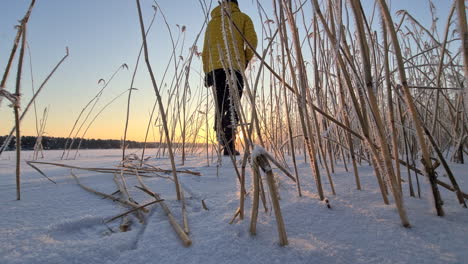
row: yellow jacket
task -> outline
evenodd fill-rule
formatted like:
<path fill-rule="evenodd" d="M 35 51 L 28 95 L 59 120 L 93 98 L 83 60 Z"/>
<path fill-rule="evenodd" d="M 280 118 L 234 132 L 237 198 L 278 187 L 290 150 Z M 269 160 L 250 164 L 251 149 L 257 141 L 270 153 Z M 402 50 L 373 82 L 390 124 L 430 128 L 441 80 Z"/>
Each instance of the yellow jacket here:
<path fill-rule="evenodd" d="M 227 68 L 232 68 L 240 71 L 244 71 L 248 62 L 252 59 L 254 53 L 248 46 L 234 25 L 231 26 L 230 19 L 226 14 L 222 14 L 222 6 L 220 5 L 213 9 L 211 13 L 212 18 L 208 24 L 205 35 L 204 44 L 202 53 L 203 69 L 205 73 L 218 69 Z M 230 2 L 226 5 L 226 10 L 230 10 L 231 17 L 233 22 L 240 30 L 250 44 L 256 48 L 257 44 L 257 36 L 252 21 L 249 16 L 241 12 L 237 4 Z M 230 57 L 232 64 L 228 62 Z M 224 21 L 224 28 L 222 25 Z"/>

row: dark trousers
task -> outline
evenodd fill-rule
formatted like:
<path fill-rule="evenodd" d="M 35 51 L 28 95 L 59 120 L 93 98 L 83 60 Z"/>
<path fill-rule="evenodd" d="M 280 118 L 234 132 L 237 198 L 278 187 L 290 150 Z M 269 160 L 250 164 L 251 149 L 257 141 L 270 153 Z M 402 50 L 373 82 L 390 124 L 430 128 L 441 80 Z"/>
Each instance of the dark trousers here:
<path fill-rule="evenodd" d="M 216 97 L 215 130 L 220 144 L 232 151 L 234 150 L 235 131 L 239 121 L 238 114 L 232 101 L 234 89 L 236 88 L 240 99 L 242 95 L 244 82 L 241 73 L 237 71 L 231 72 L 233 78 L 237 83 L 236 87 L 231 87 L 229 80 L 224 69 L 218 69 L 209 73 L 213 79 L 213 84 L 216 91 Z"/>

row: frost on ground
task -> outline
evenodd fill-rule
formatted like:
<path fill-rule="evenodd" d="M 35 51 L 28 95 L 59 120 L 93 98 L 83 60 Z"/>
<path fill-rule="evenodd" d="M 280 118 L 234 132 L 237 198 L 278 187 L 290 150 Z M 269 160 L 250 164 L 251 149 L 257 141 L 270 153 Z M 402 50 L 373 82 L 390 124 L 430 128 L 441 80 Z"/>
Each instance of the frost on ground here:
<path fill-rule="evenodd" d="M 14 153 L 4 153 L 0 158 L 0 263 L 133 263 L 308 263 L 465 263 L 468 259 L 468 210 L 461 207 L 453 193 L 441 188 L 446 217 L 435 217 L 429 198 L 431 194 L 426 181 L 420 178 L 423 198 L 409 198 L 407 181 L 403 183 L 405 204 L 412 227 L 408 229 L 402 227 L 394 205 L 384 205 L 372 168 L 365 164 L 359 166 L 363 190 L 357 192 L 354 182 L 354 176 L 338 164 L 333 177 L 337 194 L 333 196 L 324 176 L 324 188 L 332 208 L 319 201 L 309 166 L 303 160 L 299 162 L 303 196 L 298 198 L 295 184 L 281 173 L 277 173 L 280 181 L 281 206 L 289 242 L 287 247 L 279 247 L 275 218 L 270 209 L 266 214 L 261 204 L 256 237 L 249 234 L 251 196 L 246 196 L 246 219 L 229 224 L 238 206 L 239 187 L 230 158 L 224 158 L 218 174 L 215 164 L 208 166 L 204 155 L 189 157 L 185 165 L 177 168 L 201 172 L 201 176 L 178 174 L 185 193 L 192 246 L 186 249 L 175 234 L 161 208 L 156 204 L 151 206 L 144 225 L 135 219 L 130 231 L 123 233 L 118 230 L 119 220 L 104 225 L 104 221 L 128 210 L 107 199 L 103 199 L 80 188 L 71 176 L 69 169 L 51 166 L 38 166 L 58 184 L 53 184 L 24 163 L 22 177 L 22 201 L 15 201 Z M 82 167 L 112 168 L 118 164 L 121 152 L 117 150 L 83 151 L 77 160 L 60 161 L 60 152 L 46 151 L 46 161 L 59 162 Z M 160 194 L 181 224 L 181 204 L 177 201 L 173 182 L 163 177 L 143 178 L 150 189 Z M 110 194 L 116 190 L 112 175 L 74 170 L 82 183 L 99 191 Z M 126 179 L 132 196 L 141 204 L 150 202 L 154 199 L 134 187 L 139 182 L 129 175 Z M 462 189 L 468 192 L 467 165 L 450 164 Z M 170 168 L 170 160 L 151 158 L 148 162 L 155 166 L 166 169 Z M 251 174 L 247 169 L 247 191 L 251 189 Z M 23 152 L 27 160 L 33 153 Z M 209 210 L 202 208 L 202 199 Z M 448 182 L 445 177 L 440 176 L 441 180 Z"/>

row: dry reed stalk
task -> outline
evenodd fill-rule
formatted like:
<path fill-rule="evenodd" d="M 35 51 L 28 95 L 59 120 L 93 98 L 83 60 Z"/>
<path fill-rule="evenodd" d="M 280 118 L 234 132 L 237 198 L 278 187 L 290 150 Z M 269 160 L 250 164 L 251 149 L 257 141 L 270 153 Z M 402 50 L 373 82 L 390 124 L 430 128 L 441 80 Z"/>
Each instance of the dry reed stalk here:
<path fill-rule="evenodd" d="M 27 105 L 22 112 L 20 118 L 19 116 L 19 121 L 21 124 L 21 122 L 28 112 L 28 111 L 30 107 L 35 101 L 40 92 L 42 91 L 48 81 L 68 56 L 69 54 L 68 48 L 66 48 L 66 54 L 57 64 L 52 70 L 46 78 L 41 84 L 39 88 L 32 97 L 29 101 Z M 9 134 L 7 138 L 4 142 L 2 146 L 0 148 L 0 156 L 9 144 L 16 129 L 16 123 L 15 126 L 11 129 Z"/>
<path fill-rule="evenodd" d="M 398 68 L 400 80 L 402 85 L 406 103 L 411 115 L 414 126 L 415 126 L 417 138 L 422 154 L 424 167 L 431 184 L 432 191 L 438 216 L 443 216 L 444 212 L 442 208 L 443 203 L 436 183 L 436 175 L 430 159 L 429 151 L 424 138 L 421 121 L 419 117 L 408 87 L 408 84 L 402 58 L 401 50 L 390 13 L 384 0 L 378 0 L 381 9 L 381 13 L 385 20 L 385 24 L 391 37 Z"/>
<path fill-rule="evenodd" d="M 348 127 L 351 127 L 348 115 L 347 106 L 345 99 L 345 92 L 343 88 L 343 85 L 341 77 L 341 71 L 339 65 L 335 63 L 336 67 L 338 87 L 339 89 L 340 99 L 342 110 L 342 115 L 344 120 L 344 124 Z M 355 178 L 356 186 L 357 190 L 361 190 L 361 186 L 360 181 L 359 174 L 357 166 L 355 153 L 354 148 L 354 144 L 350 133 L 345 131 L 346 135 L 346 139 L 348 144 L 353 166 L 353 170 Z M 330 12 L 330 22 L 332 34 L 336 36 L 335 23 L 333 12 Z M 340 12 L 338 20 L 340 29 L 341 32 L 341 27 L 342 23 L 341 18 L 341 13 Z M 338 11 L 341 12 L 342 8 L 341 9 L 341 2 Z M 331 1 L 329 1 L 330 9 L 331 11 Z M 340 43 L 336 43 L 337 46 Z M 338 34 L 340 36 L 342 35 Z M 344 156 L 343 160 L 344 162 Z"/>
<path fill-rule="evenodd" d="M 465 86 L 463 90 L 463 95 L 459 95 L 464 98 L 463 104 L 464 102 L 464 106 L 462 109 L 464 117 L 463 120 L 464 122 L 467 117 L 466 113 L 468 106 L 468 88 L 466 87 L 468 82 L 468 28 L 466 16 L 465 4 L 463 0 L 455 0 L 457 8 L 458 19 L 459 33 L 461 37 L 462 43 L 461 42 L 462 48 L 464 71 L 464 82 Z M 457 161 L 462 161 L 463 157 L 463 135 L 465 131 L 463 127 L 459 141 L 460 146 L 458 148 L 458 152 L 459 152 Z M 465 122 L 462 123 L 466 124 Z"/>
<path fill-rule="evenodd" d="M 295 148 L 293 135 L 292 124 L 290 114 L 290 110 L 291 108 L 288 103 L 288 98 L 285 87 L 285 81 L 281 82 L 283 93 L 285 108 L 286 119 L 288 130 L 288 134 L 290 147 L 291 151 L 291 155 L 293 163 L 296 181 L 297 189 L 299 197 L 302 197 L 301 188 L 297 166 L 296 159 L 296 152 Z M 284 13 L 280 13 L 281 19 L 278 15 L 276 1 L 273 1 L 275 17 L 279 28 L 280 35 L 281 41 L 280 40 L 281 48 L 281 58 L 282 68 L 286 69 L 285 51 L 289 48 L 285 45 L 286 33 L 286 27 L 279 21 L 284 21 Z M 286 71 L 282 71 L 282 80 L 285 80 Z"/>
<path fill-rule="evenodd" d="M 76 148 L 75 154 L 73 158 L 74 159 L 76 159 L 78 155 L 82 143 L 85 138 L 88 131 L 99 116 L 103 113 L 105 109 L 113 103 L 123 95 L 129 90 L 132 90 L 132 88 L 129 89 L 124 91 L 116 96 L 112 99 L 99 110 L 90 121 L 86 127 L 86 128 L 80 138 L 80 140 Z"/>
<path fill-rule="evenodd" d="M 18 108 L 20 107 L 15 106 L 14 112 L 15 116 L 15 123 L 17 128 L 16 131 L 16 194 L 17 200 L 21 200 L 21 184 L 20 180 L 21 174 L 21 138 L 20 131 L 19 112 Z"/>
<path fill-rule="evenodd" d="M 245 181 L 245 174 L 244 174 L 239 177 L 241 178 L 240 185 L 240 219 L 243 220 L 244 218 L 245 199 L 246 194 Z"/>
<path fill-rule="evenodd" d="M 132 91 L 135 89 L 133 86 L 137 70 L 138 70 L 139 63 L 143 49 L 143 44 L 142 44 L 139 51 L 135 65 L 135 68 L 132 77 L 130 85 L 128 97 L 127 102 L 126 121 L 125 122 L 124 134 L 122 146 L 122 162 L 125 158 L 126 145 L 128 126 L 130 111 L 130 107 Z M 153 17 L 148 27 L 146 34 L 147 35 L 150 30 L 152 26 L 157 13 L 157 11 L 155 8 L 154 12 Z"/>
<path fill-rule="evenodd" d="M 259 190 L 260 174 L 259 165 L 254 160 L 252 164 L 253 186 L 254 184 L 253 196 L 253 200 L 251 212 L 250 232 L 252 235 L 256 235 L 256 227 L 258 215 L 259 199 Z"/>
<path fill-rule="evenodd" d="M 242 221 L 244 217 L 244 213 L 245 187 L 245 174 L 241 174 L 239 171 L 234 154 L 229 152 L 230 159 L 234 167 L 236 173 L 239 180 L 240 188 L 240 196 L 239 217 Z M 243 110 L 240 105 L 240 98 L 238 89 L 229 89 L 230 105 L 234 112 L 238 114 L 239 122 L 246 120 L 245 114 Z M 234 76 L 235 76 L 229 69 L 233 69 L 233 59 L 228 51 L 227 56 L 227 62 L 221 61 L 223 65 L 226 75 L 229 87 L 237 87 L 238 83 Z M 228 41 L 227 30 L 231 34 L 230 38 L 234 40 L 233 33 L 233 26 L 236 24 L 230 20 L 229 20 L 229 24 L 230 28 L 226 28 L 225 17 L 229 12 L 224 5 L 221 18 L 222 18 L 223 29 L 222 33 L 226 50 L 230 50 Z M 241 128 L 244 135 L 250 136 L 245 129 L 245 126 L 241 125 Z M 247 139 L 248 149 L 251 144 L 251 140 Z M 222 119 L 218 118 L 218 126 L 222 125 L 221 124 L 221 120 Z M 238 60 L 240 54 L 234 54 Z M 230 118 L 234 120 L 234 115 Z M 233 121 L 231 125 L 235 125 Z M 235 46 L 235 43 L 231 44 Z M 231 19 L 230 17 L 227 19 Z M 226 62 L 228 65 L 227 67 Z"/>
<path fill-rule="evenodd" d="M 169 132 L 166 115 L 163 104 L 162 100 L 152 69 L 149 59 L 148 52 L 147 42 L 146 40 L 145 29 L 139 0 L 136 0 L 142 37 L 143 41 L 145 60 L 147 67 L 157 99 L 160 112 L 163 124 L 164 131 L 166 138 L 166 143 L 168 147 L 169 157 L 171 161 L 172 171 L 175 183 L 175 185 L 177 196 L 178 201 L 181 199 L 180 188 L 176 171 L 174 156 L 172 149 L 172 144 Z"/>
<path fill-rule="evenodd" d="M 24 58 L 24 54 L 26 46 L 26 41 L 27 23 L 29 19 L 29 16 L 35 1 L 33 0 L 27 13 L 25 17 L 21 22 L 21 44 L 18 62 L 17 74 L 16 77 L 15 100 L 13 104 L 15 124 L 16 136 L 16 182 L 17 196 L 17 200 L 21 199 L 20 181 L 21 171 L 21 144 L 20 121 L 19 111 L 21 100 L 21 86 L 22 70 Z"/>
<path fill-rule="evenodd" d="M 281 246 L 288 245 L 288 241 L 284 223 L 278 198 L 278 191 L 275 185 L 274 177 L 273 172 L 267 158 L 266 159 L 263 155 L 265 151 L 259 150 L 257 149 L 258 154 L 252 155 L 253 162 L 257 162 L 258 166 L 262 168 L 266 175 L 268 185 L 270 192 L 270 196 L 275 215 L 279 237 L 279 242 Z"/>
<path fill-rule="evenodd" d="M 184 164 L 186 157 L 186 152 L 185 148 L 187 132 L 187 123 L 191 122 L 187 122 L 186 113 L 188 107 L 187 108 L 187 103 L 190 99 L 190 86 L 189 78 L 191 70 L 191 64 L 193 60 L 194 55 L 197 55 L 197 48 L 196 44 L 204 28 L 205 24 L 204 23 L 194 40 L 192 45 L 190 49 L 190 53 L 185 66 L 185 81 L 182 99 L 182 116 L 184 117 L 181 122 L 183 122 L 181 131 L 182 135 L 182 165 Z M 184 31 L 185 26 L 183 26 L 181 30 Z M 201 102 L 197 105 L 201 106 Z M 193 140 L 195 141 L 196 136 Z"/>
<path fill-rule="evenodd" d="M 36 102 L 33 102 L 34 112 L 35 125 L 36 135 L 36 142 L 34 148 L 33 159 L 35 160 L 38 158 L 39 152 L 43 155 L 41 156 L 44 157 L 43 152 L 42 142 L 42 138 L 43 132 L 41 133 L 40 131 L 38 119 L 37 109 Z M 35 88 L 33 68 L 31 49 L 29 43 L 27 43 L 27 47 L 29 62 L 29 72 L 31 80 L 31 90 L 32 94 L 35 94 Z M 44 117 L 46 116 L 47 112 L 47 108 L 45 108 L 44 113 Z M 45 126 L 43 122 L 41 125 L 41 127 Z"/>
<path fill-rule="evenodd" d="M 381 174 L 381 169 L 380 164 L 376 157 L 372 155 L 371 157 L 372 161 L 372 166 L 373 164 L 375 174 L 378 182 L 379 187 L 381 191 L 381 194 L 384 204 L 388 205 L 390 204 L 387 195 L 388 195 L 388 191 L 386 190 L 386 186 Z"/>
<path fill-rule="evenodd" d="M 408 181 L 408 185 L 410 194 L 411 197 L 415 197 L 413 185 L 412 181 L 411 172 L 409 168 L 407 168 Z M 408 165 L 409 163 L 409 156 L 408 151 L 409 153 L 408 147 L 408 143 L 406 134 L 404 130 L 403 131 L 404 144 L 406 155 L 405 154 L 406 162 Z M 417 174 L 414 176 L 417 177 Z M 401 163 L 399 162 L 398 162 L 399 164 Z"/>
<path fill-rule="evenodd" d="M 165 15 L 157 1 L 153 1 L 155 7 L 159 9 L 169 34 L 172 46 L 171 57 L 170 59 L 163 77 L 163 80 L 168 68 L 170 65 L 170 61 L 173 60 L 174 66 L 174 76 L 170 87 L 168 93 L 167 105 L 165 111 L 165 115 L 170 117 L 173 121 L 170 131 L 170 135 L 171 142 L 175 142 L 177 123 L 185 122 L 185 111 L 184 114 L 184 120 L 181 120 L 180 113 L 181 104 L 179 99 L 180 91 L 180 86 L 182 82 L 183 74 L 186 67 L 181 67 L 180 72 L 179 71 L 179 67 L 183 61 L 183 57 L 181 53 L 180 57 L 176 55 L 176 50 L 180 42 L 181 32 L 183 36 L 181 47 L 181 51 L 183 50 L 185 39 L 185 29 L 184 25 L 182 28 L 178 25 L 176 26 L 180 29 L 176 42 L 174 40 L 170 26 Z M 159 142 L 162 142 L 164 131 L 164 124 L 162 129 Z M 170 109 L 174 98 L 175 103 L 172 107 L 172 116 L 169 115 L 171 111 Z M 179 147 L 176 145 L 172 152 L 177 153 Z M 182 140 L 185 141 L 185 130 L 182 134 Z M 165 155 L 166 145 L 164 145 L 162 155 Z M 151 115 L 153 115 L 158 100 L 155 104 Z M 161 81 L 160 87 L 162 87 L 164 81 Z M 184 146 L 182 146 L 182 152 L 185 152 Z M 151 117 L 148 126 L 148 130 L 151 122 Z M 184 153 L 182 153 L 184 157 L 182 163 L 184 162 L 185 158 Z M 191 59 L 190 57 L 189 63 L 191 63 Z M 186 87 L 184 87 L 184 94 Z M 201 33 L 196 37 L 198 38 Z M 168 141 L 165 137 L 164 140 Z M 184 100 L 183 104 L 185 104 Z"/>
<path fill-rule="evenodd" d="M 291 125 L 291 119 L 290 121 L 289 111 L 287 111 L 286 114 L 288 129 L 289 143 L 290 141 L 291 156 L 293 164 L 295 175 L 297 189 L 299 197 L 302 197 L 301 187 L 297 165 L 296 158 L 296 153 L 294 141 L 293 137 L 293 133 Z M 286 93 L 286 89 L 283 88 L 283 94 L 285 98 L 285 108 L 289 110 L 289 107 L 287 101 Z"/>
<path fill-rule="evenodd" d="M 399 13 L 403 13 L 406 16 L 414 23 L 426 33 L 437 46 L 441 46 L 441 44 L 434 36 L 429 30 L 419 23 L 420 22 L 416 19 L 410 14 L 405 10 L 401 10 L 397 12 Z"/>
<path fill-rule="evenodd" d="M 347 131 L 345 131 L 346 135 L 347 142 L 349 147 L 349 153 L 350 153 L 353 166 L 353 173 L 355 177 L 356 188 L 357 190 L 361 190 L 361 186 L 358 168 L 357 167 L 356 157 L 355 153 L 353 140 L 350 133 Z M 343 87 L 338 66 L 337 65 L 338 79 L 338 85 L 340 93 L 340 100 L 343 107 L 342 113 L 345 125 L 349 127 L 350 127 L 350 122 L 348 116 L 347 105 L 345 101 L 345 96 Z"/>
<path fill-rule="evenodd" d="M 18 67 L 16 79 L 16 88 L 15 92 L 16 100 L 13 106 L 14 110 L 15 123 L 16 139 L 16 180 L 17 200 L 21 199 L 20 181 L 21 171 L 21 143 L 20 122 L 19 111 L 21 99 L 20 89 L 21 87 L 22 68 L 25 48 L 26 38 L 26 23 L 23 21 L 21 24 L 22 29 L 21 40 L 22 40 L 21 45 L 19 56 Z"/>
<path fill-rule="evenodd" d="M 35 0 L 32 0 L 26 13 L 24 17 L 20 20 L 21 24 L 17 27 L 17 33 L 14 40 L 13 45 L 2 79 L 0 83 L 0 107 L 3 97 L 5 97 L 9 100 L 14 104 L 15 102 L 15 97 L 6 91 L 5 86 L 6 88 L 6 84 L 9 74 L 19 43 L 20 40 L 23 34 L 23 30 L 26 28 L 22 26 L 27 24 L 33 8 L 35 4 Z"/>
<path fill-rule="evenodd" d="M 120 65 L 107 82 L 103 79 L 98 80 L 98 84 L 104 81 L 104 85 L 98 93 L 85 105 L 76 119 L 74 124 L 69 134 L 65 143 L 64 150 L 61 156 L 61 159 L 63 159 L 66 153 L 65 159 L 68 159 L 68 156 L 79 133 L 91 114 L 101 97 L 104 91 L 108 86 L 119 71 L 124 68 L 128 68 L 129 67 L 125 64 Z M 84 114 L 86 110 L 93 102 L 93 104 L 91 108 L 84 119 L 79 127 L 76 132 L 75 129 L 78 124 L 80 120 L 82 115 Z M 70 144 L 68 146 L 69 138 L 72 138 Z M 72 137 L 74 131 L 75 133 L 74 136 Z"/>
<path fill-rule="evenodd" d="M 41 158 L 44 158 L 44 149 L 42 143 L 43 136 L 45 133 L 45 127 L 47 122 L 48 114 L 48 109 L 44 107 L 44 111 L 39 126 L 37 130 L 37 136 L 36 141 L 34 147 L 33 160 L 37 160 L 39 157 L 39 153 L 41 154 Z"/>
<path fill-rule="evenodd" d="M 315 84 L 314 84 L 318 100 L 318 107 L 322 109 L 327 113 L 327 108 L 323 106 L 321 98 L 323 97 L 322 92 L 323 88 L 321 84 L 321 79 L 319 74 L 318 67 L 319 67 L 317 58 L 318 54 L 317 47 L 317 40 L 318 42 L 321 34 L 314 34 L 314 45 L 313 49 L 310 40 L 309 35 L 310 35 L 308 31 L 306 31 L 307 37 L 307 42 L 313 55 L 314 80 Z M 312 111 L 312 118 L 314 126 L 316 133 L 316 141 L 321 155 L 318 155 L 319 160 L 323 160 L 323 164 L 325 168 L 328 180 L 329 180 L 331 190 L 333 195 L 336 195 L 332 178 L 331 179 L 330 171 L 327 159 L 326 151 L 324 149 L 325 147 L 323 146 L 320 128 L 316 111 Z M 317 20 L 314 18 L 312 23 L 314 28 L 314 33 L 318 32 L 318 27 Z M 308 89 L 307 93 L 307 97 L 309 102 L 313 102 L 310 89 Z M 301 8 L 301 13 L 303 17 L 304 25 L 305 27 L 305 19 L 303 10 Z M 326 120 L 322 120 L 324 125 Z M 332 163 L 331 158 L 330 161 Z"/>
<path fill-rule="evenodd" d="M 222 4 L 223 11 L 221 17 L 223 26 L 222 31 L 225 49 L 227 50 L 231 50 L 230 45 L 237 46 L 234 28 L 242 35 L 242 33 L 232 19 L 230 15 L 231 14 L 230 5 Z M 237 81 L 234 74 L 228 69 L 238 68 L 233 65 L 244 65 L 240 63 L 240 55 L 238 49 L 233 49 L 235 58 L 232 57 L 230 53 L 226 53 L 227 57 L 227 62 L 220 61 L 225 65 L 223 65 L 229 83 L 229 87 L 237 87 Z M 240 123 L 247 123 L 246 115 L 240 103 L 240 97 L 238 89 L 229 89 L 229 94 L 231 105 L 235 113 L 237 113 Z M 243 134 L 247 136 L 247 148 L 253 148 L 251 134 L 246 131 L 245 126 L 241 125 L 240 127 Z M 244 177 L 240 177 L 241 193 L 245 193 L 244 174 Z M 240 216 L 243 220 L 244 211 L 241 205 Z M 245 85 L 248 92 L 250 93 L 249 85 L 247 81 L 245 81 Z M 241 71 L 241 74 L 244 80 L 248 80 L 245 77 L 245 73 Z M 258 127 L 258 120 L 254 118 L 253 122 L 256 122 Z M 235 167 L 233 156 L 230 155 Z M 232 44 L 227 40 L 232 40 Z M 255 105 L 253 103 L 253 109 L 255 109 Z M 236 117 L 230 117 L 234 120 Z M 252 114 L 256 116 L 256 112 Z"/>
<path fill-rule="evenodd" d="M 444 39 L 441 48 L 441 52 L 440 59 L 437 71 L 437 75 L 436 87 L 440 87 L 442 86 L 441 79 L 443 71 L 445 52 L 446 54 L 447 40 L 451 23 L 451 19 L 453 14 L 455 10 L 455 1 L 453 6 L 452 4 L 452 7 L 448 16 L 448 19 L 444 35 Z M 433 123 L 432 122 L 431 134 L 435 135 L 436 131 L 436 126 L 438 118 L 439 106 L 439 99 L 441 91 L 440 89 L 437 89 L 436 93 L 436 97 L 435 101 Z"/>
<path fill-rule="evenodd" d="M 256 78 L 253 87 L 253 92 L 248 82 L 246 82 L 245 89 L 249 99 L 252 111 L 251 116 L 252 123 L 249 128 L 247 134 L 247 138 L 248 142 L 253 142 L 253 132 L 255 131 L 258 139 L 260 143 L 260 145 L 265 146 L 265 145 L 261 131 L 259 116 L 258 114 L 256 100 L 256 94 L 264 64 L 261 64 Z M 250 152 L 251 144 L 247 144 L 244 150 L 244 157 L 242 163 L 242 172 L 241 179 L 243 180 L 243 184 L 245 184 L 245 169 L 247 161 L 250 156 Z M 277 30 L 270 40 L 260 59 L 264 61 L 267 54 L 273 42 L 274 38 L 278 32 Z M 235 24 L 231 24 L 236 28 L 237 32 L 241 34 L 245 41 L 245 38 Z M 247 79 L 244 73 L 242 73 L 244 80 L 248 80 Z M 232 21 L 229 14 L 227 14 L 228 18 Z"/>
<path fill-rule="evenodd" d="M 269 212 L 268 211 L 267 203 L 263 181 L 259 180 L 259 187 L 260 197 L 262 201 L 262 203 L 265 213 Z"/>
<path fill-rule="evenodd" d="M 390 128 L 392 140 L 393 158 L 395 161 L 399 160 L 398 135 L 398 131 L 396 130 L 395 123 L 394 109 L 393 104 L 390 75 L 388 50 L 387 31 L 384 26 L 382 31 L 383 39 L 383 45 L 384 49 L 383 54 L 384 56 L 384 60 L 385 84 L 387 92 L 388 115 L 390 122 Z M 400 191 L 402 193 L 402 183 L 399 162 L 396 162 L 395 164 L 396 175 Z M 382 17 L 382 19 L 382 25 L 384 22 Z"/>

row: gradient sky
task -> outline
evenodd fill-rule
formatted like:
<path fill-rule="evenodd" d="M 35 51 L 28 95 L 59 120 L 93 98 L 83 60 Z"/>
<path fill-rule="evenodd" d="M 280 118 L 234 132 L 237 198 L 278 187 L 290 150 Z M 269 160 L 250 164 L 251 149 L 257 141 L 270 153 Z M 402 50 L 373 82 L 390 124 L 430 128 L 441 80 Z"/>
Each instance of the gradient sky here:
<path fill-rule="evenodd" d="M 50 111 L 45 134 L 51 136 L 67 136 L 76 118 L 83 107 L 103 86 L 97 82 L 101 78 L 107 80 L 125 62 L 130 69 L 120 71 L 106 89 L 100 102 L 98 109 L 117 95 L 129 88 L 132 74 L 141 43 L 141 37 L 135 1 L 129 0 L 37 0 L 29 22 L 27 39 L 30 46 L 35 89 L 41 83 L 55 65 L 65 54 L 65 46 L 70 48 L 70 56 L 47 84 L 37 100 L 38 113 L 42 113 L 45 107 Z M 173 33 L 177 34 L 177 25 L 186 25 L 187 29 L 183 54 L 188 55 L 188 50 L 204 23 L 203 13 L 198 0 L 160 0 L 158 2 L 167 18 Z M 143 139 L 151 108 L 155 99 L 154 93 L 144 64 L 140 64 L 134 87 L 140 89 L 134 93 L 132 112 L 130 122 L 129 139 L 136 140 Z M 23 16 L 30 2 L 29 0 L 1 0 L 0 5 L 0 73 L 3 74 L 16 31 L 14 27 Z M 126 96 L 123 96 L 104 112 L 89 131 L 86 138 L 107 138 L 120 139 L 123 135 L 126 107 Z M 172 51 L 166 27 L 159 12 L 149 38 L 151 60 L 159 82 L 160 77 Z M 398 9 L 406 9 L 426 26 L 431 26 L 428 0 L 392 0 L 392 15 Z M 0 135 L 8 134 L 13 125 L 13 115 L 7 101 L 3 100 L 0 110 Z M 29 55 L 26 55 L 22 81 L 23 105 L 31 98 L 31 81 Z M 252 17 L 259 35 L 261 26 L 256 4 L 250 0 L 239 0 L 240 8 Z M 435 0 L 440 30 L 444 27 L 452 0 Z M 32 108 L 22 125 L 22 135 L 35 135 L 34 113 Z M 153 11 L 153 0 L 141 0 L 146 24 L 151 19 Z M 6 86 L 9 91 L 14 91 L 15 67 Z M 366 0 L 362 3 L 370 17 L 374 1 Z M 192 67 L 194 72 L 200 70 L 200 60 L 195 57 Z M 260 1 L 271 15 L 271 0 Z M 201 52 L 203 35 L 197 43 Z M 195 81 L 191 86 L 196 90 L 199 83 Z M 199 73 L 192 72 L 195 79 Z"/>

